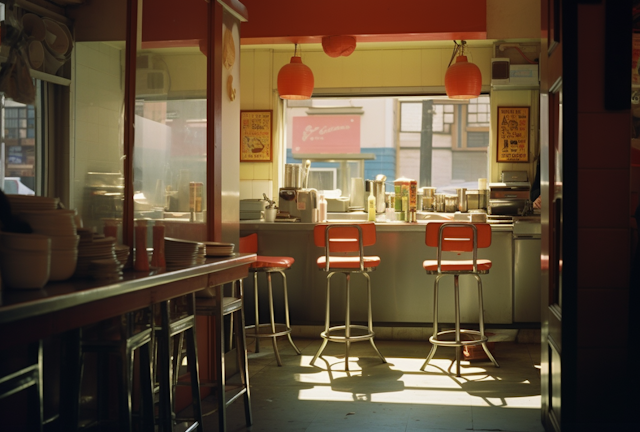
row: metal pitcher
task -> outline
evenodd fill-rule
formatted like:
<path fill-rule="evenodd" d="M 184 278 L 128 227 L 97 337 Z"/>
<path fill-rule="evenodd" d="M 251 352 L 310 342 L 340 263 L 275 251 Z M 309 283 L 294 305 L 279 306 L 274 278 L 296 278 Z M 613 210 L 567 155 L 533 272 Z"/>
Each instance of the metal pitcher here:
<path fill-rule="evenodd" d="M 385 188 L 386 176 L 379 174 L 373 182 L 372 181 L 373 187 L 373 194 L 376 199 L 376 213 L 381 214 L 385 212 Z"/>

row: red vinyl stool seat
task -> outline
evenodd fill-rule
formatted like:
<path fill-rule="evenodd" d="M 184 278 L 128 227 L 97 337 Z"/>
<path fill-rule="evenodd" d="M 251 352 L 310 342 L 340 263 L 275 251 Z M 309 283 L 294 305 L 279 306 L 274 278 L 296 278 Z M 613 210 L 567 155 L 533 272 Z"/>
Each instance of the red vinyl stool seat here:
<path fill-rule="evenodd" d="M 254 330 L 247 332 L 247 337 L 254 337 L 256 341 L 255 344 L 255 352 L 258 353 L 260 348 L 259 342 L 260 338 L 271 338 L 274 351 L 278 366 L 283 366 L 277 345 L 277 337 L 286 335 L 291 345 L 299 356 L 301 353 L 293 341 L 291 335 L 291 328 L 289 314 L 287 287 L 287 280 L 284 271 L 290 268 L 294 262 L 294 258 L 288 257 L 268 256 L 258 255 L 256 261 L 250 266 L 250 272 L 253 273 L 254 283 L 254 293 L 255 303 L 254 307 L 255 321 L 254 325 L 246 326 L 247 330 Z M 285 323 L 276 323 L 273 300 L 273 293 L 272 280 L 271 275 L 274 273 L 279 273 L 283 281 L 284 313 Z M 259 308 L 258 273 L 262 273 L 266 274 L 267 280 L 269 308 L 270 314 L 270 319 L 268 323 L 260 323 Z M 244 253 L 258 253 L 258 235 L 254 233 L 239 239 L 239 252 Z"/>
<path fill-rule="evenodd" d="M 374 271 L 380 263 L 380 258 L 376 256 L 364 256 L 364 247 L 374 245 L 376 241 L 376 229 L 374 223 L 350 224 L 326 224 L 316 225 L 314 229 L 314 245 L 325 248 L 325 254 L 317 259 L 317 265 L 320 270 L 327 272 L 326 306 L 325 317 L 325 328 L 321 335 L 323 342 L 311 362 L 313 365 L 322 353 L 329 341 L 345 343 L 345 370 L 349 371 L 349 352 L 351 343 L 368 340 L 383 363 L 387 363 L 385 357 L 380 353 L 373 340 L 375 335 L 372 323 L 371 296 L 371 281 L 368 273 Z M 350 311 L 350 281 L 351 273 L 360 273 L 367 279 L 367 299 L 368 305 L 367 326 L 351 324 Z M 343 273 L 346 277 L 345 302 L 345 321 L 344 325 L 330 327 L 330 284 L 332 276 L 337 273 Z"/>
<path fill-rule="evenodd" d="M 477 259 L 477 248 L 488 248 L 491 244 L 491 225 L 484 223 L 452 222 L 429 222 L 426 227 L 425 242 L 428 247 L 437 247 L 437 260 L 424 260 L 423 266 L 427 274 L 436 275 L 434 286 L 433 325 L 433 334 L 429 340 L 433 345 L 421 369 L 424 371 L 427 365 L 433 357 L 438 346 L 456 347 L 456 376 L 460 377 L 460 364 L 463 347 L 477 345 L 481 345 L 488 357 L 497 368 L 499 365 L 489 350 L 487 344 L 487 338 L 484 331 L 482 281 L 479 275 L 488 273 L 493 263 L 489 259 Z M 477 280 L 478 297 L 479 331 L 460 328 L 459 275 L 471 275 Z M 438 298 L 439 280 L 446 275 L 454 275 L 455 330 L 438 331 Z M 443 259 L 443 252 L 453 252 L 459 254 L 465 252 L 472 252 L 472 259 Z M 443 336 L 454 334 L 454 340 L 447 340 Z M 462 338 L 462 334 L 469 337 Z"/>

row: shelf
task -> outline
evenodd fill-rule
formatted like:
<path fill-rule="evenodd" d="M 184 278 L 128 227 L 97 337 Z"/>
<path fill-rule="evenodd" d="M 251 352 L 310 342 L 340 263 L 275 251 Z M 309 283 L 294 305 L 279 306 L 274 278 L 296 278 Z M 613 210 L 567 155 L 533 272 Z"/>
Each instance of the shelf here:
<path fill-rule="evenodd" d="M 70 86 L 71 81 L 70 79 L 49 74 L 39 71 L 30 69 L 32 78 L 40 79 L 40 80 L 64 86 Z"/>

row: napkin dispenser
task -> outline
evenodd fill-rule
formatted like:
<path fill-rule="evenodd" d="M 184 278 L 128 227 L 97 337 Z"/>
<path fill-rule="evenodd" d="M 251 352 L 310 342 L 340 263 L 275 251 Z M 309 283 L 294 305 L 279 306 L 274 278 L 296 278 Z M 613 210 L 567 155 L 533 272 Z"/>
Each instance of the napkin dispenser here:
<path fill-rule="evenodd" d="M 350 198 L 348 197 L 334 197 L 332 198 L 326 198 L 327 204 L 327 212 L 347 212 L 349 208 Z"/>

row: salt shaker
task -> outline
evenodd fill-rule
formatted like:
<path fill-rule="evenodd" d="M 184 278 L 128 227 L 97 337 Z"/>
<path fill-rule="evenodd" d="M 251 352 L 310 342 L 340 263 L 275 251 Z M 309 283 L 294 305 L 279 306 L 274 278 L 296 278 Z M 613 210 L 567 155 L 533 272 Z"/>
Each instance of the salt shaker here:
<path fill-rule="evenodd" d="M 142 219 L 140 220 L 136 220 L 135 225 L 135 255 L 134 270 L 139 271 L 149 271 L 149 261 L 147 253 L 147 220 Z"/>
<path fill-rule="evenodd" d="M 164 238 L 165 234 L 165 230 L 164 221 L 156 220 L 153 227 L 153 252 L 151 261 L 151 265 L 162 269 L 166 268 L 165 253 L 165 242 Z"/>

